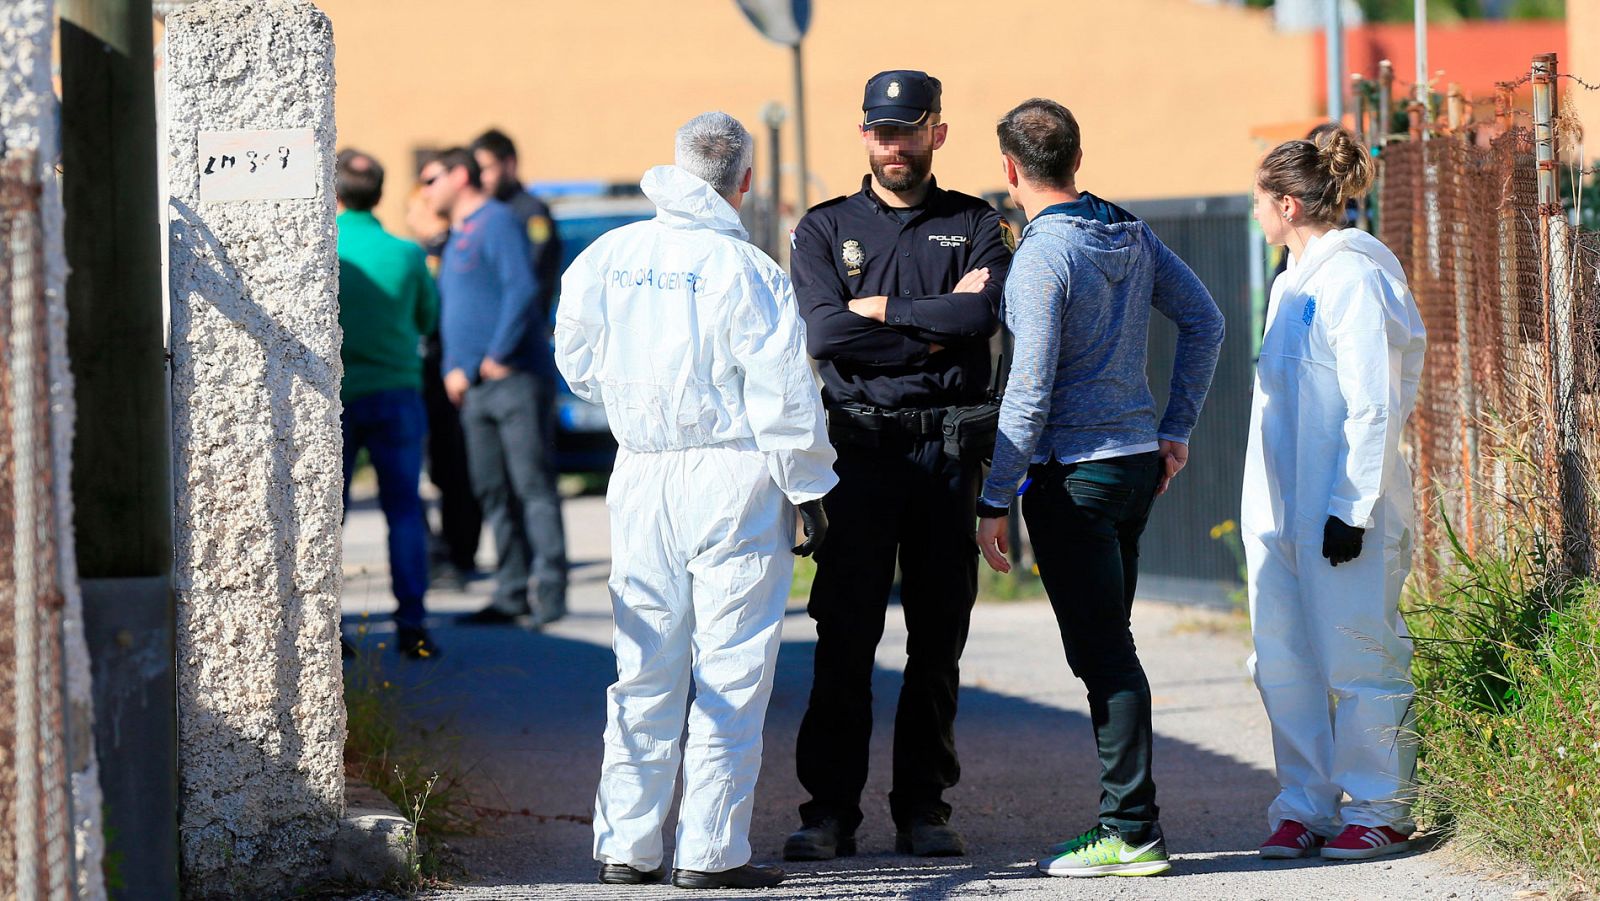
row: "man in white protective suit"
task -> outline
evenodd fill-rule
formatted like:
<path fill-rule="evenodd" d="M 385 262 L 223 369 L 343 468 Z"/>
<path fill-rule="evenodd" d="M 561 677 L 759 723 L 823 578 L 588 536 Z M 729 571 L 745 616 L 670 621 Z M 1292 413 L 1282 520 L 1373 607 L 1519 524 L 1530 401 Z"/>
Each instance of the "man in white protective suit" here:
<path fill-rule="evenodd" d="M 1343 128 L 1329 125 L 1269 153 L 1257 174 L 1255 214 L 1268 241 L 1289 247 L 1290 266 L 1274 281 L 1257 370 L 1242 502 L 1242 532 L 1247 559 L 1255 654 L 1250 663 L 1270 720 L 1280 791 L 1268 810 L 1269 839 L 1260 847 L 1261 857 L 1361 859 L 1408 850 L 1415 827 L 1410 815 L 1416 754 L 1410 708 L 1412 647 L 1399 611 L 1400 591 L 1412 563 L 1413 477 L 1400 449 L 1401 433 L 1416 401 L 1426 340 L 1424 327 L 1399 261 L 1380 241 L 1357 228 L 1339 228 L 1347 200 L 1364 196 L 1372 181 L 1372 163 L 1364 145 Z"/>
<path fill-rule="evenodd" d="M 796 507 L 806 539 L 794 552 L 806 556 L 821 543 L 827 526 L 820 499 L 837 483 L 820 394 L 806 357 L 804 328 L 789 279 L 779 266 L 749 241 L 736 212 L 751 184 L 753 141 L 743 125 L 724 113 L 705 113 L 677 131 L 675 165 L 654 167 L 640 184 L 659 210 L 655 218 L 608 232 L 578 256 L 563 277 L 555 334 L 557 365 L 578 398 L 602 402 L 620 448 L 607 496 L 614 560 L 609 585 L 613 602 L 618 680 L 609 688 L 604 760 L 596 802 L 594 851 L 602 884 L 658 882 L 664 874 L 662 831 L 680 762 L 680 734 L 684 782 L 671 881 L 683 888 L 759 888 L 778 884 L 784 875 L 777 867 L 752 865 L 748 832 L 762 751 L 762 732 L 793 568 Z"/>

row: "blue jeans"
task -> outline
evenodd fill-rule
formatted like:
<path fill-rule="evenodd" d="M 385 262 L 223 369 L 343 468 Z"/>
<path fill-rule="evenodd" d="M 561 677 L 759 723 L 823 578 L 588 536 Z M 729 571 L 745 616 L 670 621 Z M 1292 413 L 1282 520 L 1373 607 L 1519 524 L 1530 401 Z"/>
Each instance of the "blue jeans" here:
<path fill-rule="evenodd" d="M 428 533 L 423 507 L 418 492 L 427 429 L 425 410 L 420 391 L 405 388 L 382 391 L 356 398 L 345 405 L 341 423 L 344 443 L 343 464 L 345 505 L 349 506 L 349 486 L 358 452 L 365 446 L 377 476 L 380 505 L 388 526 L 388 551 L 392 588 L 399 606 L 393 620 L 401 627 L 421 627 L 425 614 L 423 600 L 428 584 Z"/>

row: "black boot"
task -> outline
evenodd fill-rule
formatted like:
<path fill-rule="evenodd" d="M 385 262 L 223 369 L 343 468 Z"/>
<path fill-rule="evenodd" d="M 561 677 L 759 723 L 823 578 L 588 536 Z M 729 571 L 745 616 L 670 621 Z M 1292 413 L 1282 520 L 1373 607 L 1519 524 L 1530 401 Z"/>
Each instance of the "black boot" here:
<path fill-rule="evenodd" d="M 650 884 L 660 882 L 666 873 L 663 867 L 652 871 L 643 871 L 625 864 L 604 863 L 599 867 L 598 878 L 599 883 L 617 885 L 631 885 Z"/>
<path fill-rule="evenodd" d="M 424 628 L 400 626 L 396 630 L 396 648 L 404 656 L 412 660 L 435 659 L 442 655 L 442 651 Z"/>
<path fill-rule="evenodd" d="M 672 882 L 676 887 L 690 889 L 721 889 L 730 888 L 743 889 L 768 888 L 782 883 L 784 872 L 776 866 L 762 866 L 747 864 L 729 870 L 713 872 L 679 869 L 673 869 Z"/>
<path fill-rule="evenodd" d="M 964 842 L 960 834 L 941 817 L 926 814 L 899 828 L 896 837 L 896 853 L 913 855 L 921 857 L 952 857 L 965 856 Z"/>
<path fill-rule="evenodd" d="M 819 861 L 855 855 L 857 850 L 856 837 L 852 834 L 845 834 L 838 820 L 831 816 L 806 824 L 787 838 L 783 850 L 783 859 L 791 861 Z"/>

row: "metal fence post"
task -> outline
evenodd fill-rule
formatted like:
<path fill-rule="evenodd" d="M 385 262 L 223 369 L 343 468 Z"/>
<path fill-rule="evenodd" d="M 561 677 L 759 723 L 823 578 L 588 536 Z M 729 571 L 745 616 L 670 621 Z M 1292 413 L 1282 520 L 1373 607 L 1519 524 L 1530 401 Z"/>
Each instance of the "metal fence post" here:
<path fill-rule="evenodd" d="M 1573 344 L 1572 339 L 1573 280 L 1571 276 L 1568 225 L 1558 192 L 1554 113 L 1556 106 L 1557 55 L 1551 52 L 1534 57 L 1531 70 L 1534 100 L 1534 131 L 1540 229 L 1544 343 L 1542 354 L 1547 419 L 1543 459 L 1555 499 L 1551 532 L 1564 565 L 1575 572 L 1588 570 L 1587 531 L 1588 513 L 1583 502 L 1583 477 L 1577 440 Z"/>

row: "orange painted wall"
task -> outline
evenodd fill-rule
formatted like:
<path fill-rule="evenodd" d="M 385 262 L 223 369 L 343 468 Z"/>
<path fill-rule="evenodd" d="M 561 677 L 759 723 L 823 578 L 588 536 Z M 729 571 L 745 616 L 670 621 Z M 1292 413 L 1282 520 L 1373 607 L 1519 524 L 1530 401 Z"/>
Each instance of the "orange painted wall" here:
<path fill-rule="evenodd" d="M 1459 83 L 1467 98 L 1493 101 L 1496 82 L 1516 80 L 1528 73 L 1533 55 L 1553 51 L 1565 57 L 1568 44 L 1568 25 L 1558 21 L 1471 21 L 1449 26 L 1429 27 L 1427 61 L 1434 92 L 1444 93 L 1450 83 Z M 1387 58 L 1394 64 L 1397 94 L 1413 94 L 1416 77 L 1415 30 L 1409 24 L 1369 24 L 1346 30 L 1346 71 L 1376 78 L 1380 61 Z M 1326 45 L 1320 32 L 1315 39 L 1316 72 L 1324 72 Z M 1318 109 L 1326 109 L 1326 75 L 1318 75 L 1316 98 Z M 1595 5 L 1595 0 L 1569 0 L 1568 9 Z"/>
<path fill-rule="evenodd" d="M 924 68 L 942 79 L 950 141 L 934 164 L 943 184 L 975 192 L 1000 186 L 993 122 L 1012 105 L 1037 94 L 1072 106 L 1084 129 L 1086 157 L 1081 184 L 1114 199 L 1244 192 L 1260 150 L 1247 134 L 1253 125 L 1314 115 L 1316 80 L 1311 37 L 1276 33 L 1269 13 L 1179 0 L 1024 0 L 992 5 L 960 0 L 819 0 L 806 50 L 811 168 L 830 196 L 853 190 L 866 169 L 856 130 L 864 80 L 883 68 Z M 769 100 L 791 103 L 789 51 L 760 38 L 729 0 L 516 0 L 317 0 L 334 23 L 340 140 L 377 154 L 395 175 L 380 214 L 397 224 L 413 148 L 468 140 L 487 125 L 501 125 L 520 145 L 526 178 L 634 180 L 647 166 L 670 161 L 672 130 L 695 113 L 721 107 L 758 131 L 760 108 Z"/>
<path fill-rule="evenodd" d="M 1569 53 L 1563 55 L 1559 62 L 1559 70 L 1581 77 L 1590 84 L 1600 84 L 1600 0 L 1567 0 L 1567 21 L 1569 37 Z M 1587 165 L 1600 158 L 1600 91 L 1585 90 L 1569 80 L 1562 79 L 1559 90 L 1564 102 L 1569 98 L 1581 122 L 1585 124 L 1589 136 L 1584 147 Z"/>

